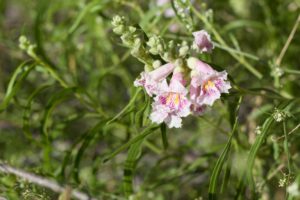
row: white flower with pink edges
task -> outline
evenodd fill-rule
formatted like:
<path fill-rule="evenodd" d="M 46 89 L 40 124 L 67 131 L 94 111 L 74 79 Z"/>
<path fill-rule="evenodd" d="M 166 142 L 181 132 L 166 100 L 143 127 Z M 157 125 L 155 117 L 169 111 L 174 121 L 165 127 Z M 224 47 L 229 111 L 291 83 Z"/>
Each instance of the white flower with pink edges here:
<path fill-rule="evenodd" d="M 196 58 L 188 58 L 188 65 L 192 70 L 191 76 L 190 97 L 195 107 L 206 105 L 212 106 L 215 101 L 221 97 L 221 93 L 229 93 L 229 89 L 231 88 L 230 83 L 227 79 L 227 72 L 225 71 L 220 72 L 216 71 L 210 66 L 208 64 L 201 61 Z"/>

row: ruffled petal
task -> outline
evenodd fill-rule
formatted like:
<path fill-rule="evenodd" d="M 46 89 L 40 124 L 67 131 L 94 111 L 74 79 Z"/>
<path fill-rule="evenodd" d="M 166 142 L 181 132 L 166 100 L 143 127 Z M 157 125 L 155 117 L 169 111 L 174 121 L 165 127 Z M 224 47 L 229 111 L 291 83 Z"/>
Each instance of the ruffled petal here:
<path fill-rule="evenodd" d="M 181 117 L 185 117 L 189 115 L 190 113 L 190 103 L 183 108 L 183 109 L 178 112 L 178 115 Z"/>
<path fill-rule="evenodd" d="M 170 82 L 169 88 L 170 92 L 178 93 L 184 95 L 186 95 L 188 91 L 187 90 L 179 81 L 175 80 L 174 80 Z"/>
<path fill-rule="evenodd" d="M 182 120 L 179 116 L 173 115 L 172 115 L 168 117 L 166 121 L 167 126 L 170 128 L 180 128 L 182 125 Z"/>
<path fill-rule="evenodd" d="M 201 105 L 207 105 L 212 106 L 215 101 L 221 97 L 221 95 L 220 91 L 216 88 L 212 88 L 209 90 L 205 92 L 207 93 L 200 94 L 200 95 L 197 100 L 197 103 Z"/>
<path fill-rule="evenodd" d="M 153 110 L 151 114 L 150 115 L 150 120 L 154 123 L 160 124 L 161 123 L 168 117 L 168 110 L 167 110 L 162 106 L 158 105 L 154 105 L 153 108 Z"/>

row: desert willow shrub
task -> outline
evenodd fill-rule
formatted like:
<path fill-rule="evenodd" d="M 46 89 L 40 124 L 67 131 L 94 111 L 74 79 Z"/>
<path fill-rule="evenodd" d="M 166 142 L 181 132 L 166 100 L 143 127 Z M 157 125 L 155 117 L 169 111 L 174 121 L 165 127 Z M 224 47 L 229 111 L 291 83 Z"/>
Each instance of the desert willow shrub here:
<path fill-rule="evenodd" d="M 0 163 L 0 195 L 12 199 L 58 199 L 66 199 L 70 192 L 83 194 L 84 198 L 149 200 L 188 199 L 260 199 L 264 200 L 283 199 L 299 199 L 299 107 L 299 76 L 298 61 L 299 47 L 291 42 L 292 35 L 284 46 L 295 17 L 294 9 L 299 7 L 298 3 L 287 0 L 283 5 L 276 7 L 276 1 L 233 0 L 221 1 L 154 0 L 150 1 L 131 0 L 53 1 L 36 1 L 37 7 L 32 8 L 29 0 L 6 1 L 31 7 L 24 12 L 26 17 L 34 17 L 34 27 L 18 27 L 25 36 L 10 37 L 9 30 L 1 29 L 0 40 L 9 48 L 15 39 L 19 37 L 19 47 L 15 43 L 15 50 L 0 47 L 1 57 L 2 51 L 12 57 L 13 63 L 25 60 L 11 75 L 12 66 L 1 60 L 0 86 L 7 86 L 5 92 L 0 92 L 1 103 L 0 140 L 0 157 L 6 164 Z M 2 174 L 12 172 L 21 178 Z M 56 189 L 51 192 L 51 185 L 45 183 L 53 183 Z M 13 12 L 0 12 L 1 16 Z M 294 33 L 296 45 L 299 39 Z M 39 180 L 45 180 L 43 184 L 38 184 Z M 4 6 L 0 0 L 0 10 Z"/>

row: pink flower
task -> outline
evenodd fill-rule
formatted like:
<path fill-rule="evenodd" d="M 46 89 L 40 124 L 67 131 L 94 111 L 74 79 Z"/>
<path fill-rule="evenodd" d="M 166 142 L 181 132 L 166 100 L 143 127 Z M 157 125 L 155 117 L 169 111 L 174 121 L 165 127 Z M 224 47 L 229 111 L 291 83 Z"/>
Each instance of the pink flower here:
<path fill-rule="evenodd" d="M 175 33 L 179 32 L 180 28 L 180 25 L 177 23 L 174 23 L 170 24 L 169 28 L 168 28 L 170 32 Z"/>
<path fill-rule="evenodd" d="M 181 127 L 182 123 L 181 117 L 187 117 L 190 113 L 190 101 L 186 98 L 187 90 L 181 82 L 183 82 L 183 77 L 179 75 L 182 73 L 177 73 L 173 75 L 169 85 L 165 79 L 160 85 L 161 89 L 160 94 L 154 98 L 154 102 L 152 105 L 153 109 L 150 118 L 152 122 L 160 124 L 160 123 L 165 122 L 168 126 L 170 128 L 174 127 L 177 128 Z"/>
<path fill-rule="evenodd" d="M 159 83 L 164 79 L 170 74 L 171 74 L 175 66 L 171 63 L 168 63 L 150 72 L 142 72 L 141 74 L 141 78 L 134 81 L 134 86 L 138 87 L 140 86 L 144 87 L 144 88 L 149 96 L 151 96 L 154 94 L 158 94 L 159 90 Z"/>
<path fill-rule="evenodd" d="M 218 72 L 213 69 L 207 64 L 195 58 L 189 58 L 188 63 L 189 66 L 192 70 L 192 76 L 190 90 L 190 96 L 192 104 L 194 108 L 193 110 L 197 109 L 204 105 L 212 106 L 216 99 L 220 99 L 221 93 L 228 93 L 230 88 L 231 88 L 230 84 L 227 80 L 227 71 Z"/>
<path fill-rule="evenodd" d="M 170 2 L 170 0 L 157 0 L 156 3 L 158 6 L 164 6 L 162 5 L 166 4 Z"/>
<path fill-rule="evenodd" d="M 196 46 L 198 50 L 200 50 L 201 54 L 203 52 L 210 52 L 214 47 L 209 34 L 204 30 L 199 30 L 201 31 L 193 32 L 194 39 L 194 43 Z"/>
<path fill-rule="evenodd" d="M 167 8 L 164 12 L 164 16 L 168 18 L 174 17 L 175 15 L 175 13 L 173 9 L 171 8 Z M 157 6 L 160 6 L 161 7 L 165 5 L 166 4 L 170 3 L 170 0 L 157 0 L 156 2 Z"/>

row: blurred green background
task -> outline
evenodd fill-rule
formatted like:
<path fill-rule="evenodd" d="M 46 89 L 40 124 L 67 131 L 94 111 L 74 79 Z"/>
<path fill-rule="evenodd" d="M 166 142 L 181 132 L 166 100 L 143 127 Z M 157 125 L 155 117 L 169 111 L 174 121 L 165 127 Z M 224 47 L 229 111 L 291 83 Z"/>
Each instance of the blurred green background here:
<path fill-rule="evenodd" d="M 112 32 L 111 20 L 116 15 L 125 16 L 129 24 L 138 24 L 147 35 L 158 34 L 167 40 L 172 39 L 193 41 L 192 36 L 176 16 L 168 18 L 163 13 L 171 4 L 161 7 L 157 6 L 156 1 L 130 0 L 66 0 L 62 1 L 28 0 L 0 0 L 0 100 L 3 106 L 9 82 L 14 72 L 21 63 L 26 62 L 27 68 L 21 69 L 13 88 L 12 95 L 0 115 L 0 160 L 13 166 L 56 181 L 63 185 L 68 185 L 100 199 L 125 199 L 123 174 L 127 151 L 123 151 L 108 162 L 102 163 L 103 158 L 128 141 L 137 132 L 134 118 L 136 113 L 145 105 L 144 96 L 140 95 L 135 103 L 134 112 L 123 117 L 116 122 L 104 128 L 100 125 L 105 119 L 115 116 L 130 100 L 134 92 L 132 83 L 142 70 L 144 66 L 130 55 L 130 50 L 122 45 L 120 38 Z M 214 52 L 209 56 L 201 58 L 227 70 L 237 86 L 250 89 L 244 92 L 233 89 L 231 94 L 219 101 L 202 117 L 190 117 L 184 120 L 183 129 L 168 129 L 167 133 L 169 146 L 164 150 L 160 131 L 154 132 L 144 141 L 141 154 L 134 172 L 133 185 L 135 193 L 131 199 L 155 199 L 159 200 L 192 199 L 208 199 L 209 181 L 216 162 L 228 140 L 232 127 L 234 105 L 240 95 L 244 97 L 239 112 L 238 127 L 217 186 L 224 189 L 218 199 L 234 199 L 247 162 L 249 151 L 255 140 L 258 129 L 280 103 L 289 99 L 298 99 L 300 86 L 299 77 L 300 35 L 296 33 L 280 65 L 276 66 L 276 61 L 298 17 L 300 4 L 300 0 L 223 0 L 205 1 L 195 0 L 193 4 L 197 10 L 208 17 L 210 23 L 226 42 L 228 46 L 221 45 L 213 33 L 212 38 L 216 45 Z M 273 140 L 283 135 L 282 123 L 274 123 L 268 133 L 273 135 L 265 139 L 254 164 L 253 176 L 256 184 L 257 193 L 253 196 L 246 188 L 238 199 L 286 199 L 286 189 L 297 177 L 300 163 L 299 152 L 299 130 L 290 135 L 288 141 L 288 150 L 284 149 L 284 140 Z M 0 173 L 0 195 L 9 199 L 57 199 L 60 194 L 5 173 Z M 21 35 L 26 36 L 36 47 L 36 53 L 42 63 L 35 62 L 19 48 L 18 40 Z M 288 132 L 299 124 L 299 104 L 295 103 L 291 107 L 292 116 L 285 121 Z M 211 30 L 191 11 L 195 25 L 199 29 Z M 264 90 L 249 90 L 253 88 L 268 88 L 279 93 L 281 98 L 276 98 Z M 264 77 L 260 79 L 245 68 L 245 62 L 260 73 Z M 290 179 L 284 187 L 279 187 L 279 182 L 289 174 Z M 287 151 L 289 153 L 292 171 L 287 166 Z M 175 23 L 179 29 L 175 32 L 169 29 Z M 44 65 L 52 69 L 53 73 L 46 71 Z M 26 69 L 36 65 L 25 75 Z"/>

